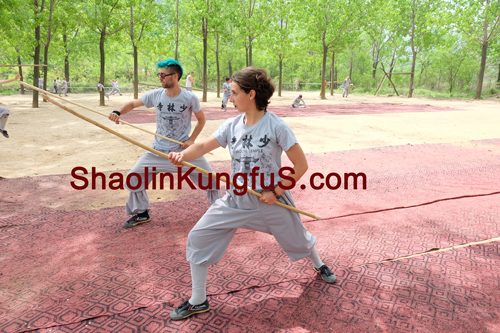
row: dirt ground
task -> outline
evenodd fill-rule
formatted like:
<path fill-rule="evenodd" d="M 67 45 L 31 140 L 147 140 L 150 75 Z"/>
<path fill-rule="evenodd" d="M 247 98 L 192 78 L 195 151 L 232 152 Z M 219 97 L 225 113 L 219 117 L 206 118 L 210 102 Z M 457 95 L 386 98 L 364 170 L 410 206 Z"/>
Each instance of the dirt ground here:
<path fill-rule="evenodd" d="M 317 92 L 302 92 L 304 99 L 311 110 L 316 105 L 332 104 L 389 103 L 400 105 L 429 105 L 456 109 L 455 111 L 344 115 L 313 117 L 292 117 L 282 118 L 292 127 L 305 153 L 317 153 L 399 145 L 429 143 L 450 143 L 463 146 L 474 145 L 471 141 L 498 138 L 500 134 L 500 100 L 481 100 L 412 98 L 358 95 L 354 92 L 346 99 L 337 92 L 333 96 L 327 95 L 327 100 L 321 100 Z M 31 108 L 32 95 L 1 96 L 0 102 L 11 111 L 6 128 L 10 136 L 9 140 L 0 135 L 2 151 L 0 177 L 8 178 L 29 177 L 48 175 L 69 174 L 74 167 L 82 166 L 90 170 L 93 166 L 100 172 L 129 170 L 142 154 L 143 150 L 97 127 L 78 118 L 50 103 L 40 101 L 38 109 Z M 68 99 L 107 114 L 122 104 L 132 99 L 134 95 L 112 96 L 105 106 L 99 106 L 98 94 L 69 94 Z M 116 125 L 105 118 L 86 110 L 66 104 L 71 108 L 138 141 L 150 146 L 153 140 L 153 136 L 124 125 Z M 72 208 L 93 209 L 124 204 L 128 195 L 128 191 L 95 191 L 97 206 Z M 273 96 L 271 105 L 289 105 L 297 92 L 283 92 L 281 97 Z M 199 139 L 210 136 L 225 120 L 208 120 Z M 206 156 L 210 162 L 230 159 L 227 150 L 221 148 Z M 174 191 L 150 194 L 158 200 L 174 200 L 178 194 Z M 208 102 L 202 103 L 202 107 L 219 107 L 221 102 L 215 93 L 209 93 Z M 154 132 L 155 123 L 146 123 L 137 125 Z M 500 155 L 497 146 L 484 146 L 494 153 Z M 232 107 L 228 110 L 236 116 L 238 112 Z M 201 101 L 201 92 L 195 92 L 198 96 Z"/>

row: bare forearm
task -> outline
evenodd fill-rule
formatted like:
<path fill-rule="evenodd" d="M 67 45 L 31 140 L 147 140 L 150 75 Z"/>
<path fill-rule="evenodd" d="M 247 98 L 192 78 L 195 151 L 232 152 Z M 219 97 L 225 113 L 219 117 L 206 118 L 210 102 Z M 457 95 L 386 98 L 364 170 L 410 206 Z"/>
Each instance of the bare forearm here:
<path fill-rule="evenodd" d="M 187 148 L 183 151 L 182 152 L 185 161 L 189 161 L 194 160 L 201 157 L 209 151 L 205 151 L 206 149 L 204 143 L 195 143 Z"/>
<path fill-rule="evenodd" d="M 121 115 L 127 114 L 128 113 L 134 109 L 134 101 L 130 101 L 119 107 L 116 111 L 119 111 Z"/>
<path fill-rule="evenodd" d="M 5 80 L 0 80 L 0 85 L 10 83 L 15 81 L 18 79 L 13 78 L 15 79 Z"/>
<path fill-rule="evenodd" d="M 195 141 L 203 129 L 206 123 L 206 120 L 204 119 L 200 119 L 202 120 L 198 120 L 196 125 L 190 137 L 190 140 Z"/>
<path fill-rule="evenodd" d="M 286 176 L 294 179 L 295 181 L 295 185 L 299 181 L 306 172 L 308 170 L 308 166 L 307 162 L 303 163 L 299 163 L 293 166 L 293 172 L 289 172 Z M 280 182 L 284 187 L 288 187 L 292 185 L 292 181 L 288 180 L 283 180 Z M 277 187 L 276 191 L 279 196 L 287 190 L 280 188 L 282 187 Z"/>

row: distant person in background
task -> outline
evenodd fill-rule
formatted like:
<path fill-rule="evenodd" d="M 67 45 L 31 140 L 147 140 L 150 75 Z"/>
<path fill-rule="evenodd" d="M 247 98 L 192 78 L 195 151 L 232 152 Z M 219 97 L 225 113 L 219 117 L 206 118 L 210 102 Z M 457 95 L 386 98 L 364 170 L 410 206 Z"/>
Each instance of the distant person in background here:
<path fill-rule="evenodd" d="M 39 77 L 38 80 L 38 85 L 39 89 L 42 89 L 43 91 L 43 78 Z"/>
<path fill-rule="evenodd" d="M 194 72 L 192 72 L 187 76 L 186 83 L 186 90 L 191 91 L 192 91 L 192 86 L 194 83 L 195 79 L 193 78 L 194 74 Z"/>
<path fill-rule="evenodd" d="M 10 112 L 7 108 L 0 106 L 0 132 L 5 138 L 9 138 L 9 136 L 5 128 Z M 15 78 L 10 80 L 0 80 L 0 85 L 9 83 L 18 80 L 20 77 L 19 73 L 17 73 Z"/>
<path fill-rule="evenodd" d="M 120 90 L 118 85 L 118 81 L 117 80 L 113 80 L 109 79 L 112 84 L 112 89 L 109 94 L 110 95 L 114 95 L 117 91 L 121 97 L 122 95 L 122 94 Z M 109 97 L 108 98 L 109 100 Z"/>
<path fill-rule="evenodd" d="M 223 85 L 223 99 L 221 109 L 225 109 L 224 110 L 225 113 L 227 110 L 227 105 L 228 101 L 231 96 L 231 79 L 228 77 L 226 77 L 226 81 Z"/>
<path fill-rule="evenodd" d="M 349 94 L 350 84 L 351 86 L 350 76 L 348 76 L 343 82 L 342 84 L 343 92 L 342 96 L 347 98 Z"/>
<path fill-rule="evenodd" d="M 107 97 L 109 101 L 109 94 L 106 94 L 105 90 L 104 89 L 106 88 L 103 86 L 104 85 L 100 83 L 100 76 L 99 79 L 97 87 L 98 92 L 103 91 L 104 91 L 104 93 L 105 97 Z"/>
<path fill-rule="evenodd" d="M 58 93 L 57 90 L 57 83 L 55 79 L 54 78 L 53 87 L 54 88 L 56 95 Z"/>
<path fill-rule="evenodd" d="M 295 83 L 295 91 L 298 91 L 299 85 L 299 80 L 300 79 L 296 78 Z"/>
<path fill-rule="evenodd" d="M 67 93 L 69 81 L 66 81 L 66 79 L 64 76 L 62 83 L 64 94 L 66 96 L 68 96 Z M 61 91 L 60 90 L 59 96 L 61 95 Z"/>
<path fill-rule="evenodd" d="M 59 78 L 60 77 L 57 77 L 56 82 L 56 86 L 59 91 L 59 97 L 61 94 L 61 82 Z"/>
<path fill-rule="evenodd" d="M 306 105 L 303 99 L 302 100 L 302 96 L 300 93 L 294 100 L 292 104 L 292 107 L 295 108 L 305 108 L 306 106 Z"/>

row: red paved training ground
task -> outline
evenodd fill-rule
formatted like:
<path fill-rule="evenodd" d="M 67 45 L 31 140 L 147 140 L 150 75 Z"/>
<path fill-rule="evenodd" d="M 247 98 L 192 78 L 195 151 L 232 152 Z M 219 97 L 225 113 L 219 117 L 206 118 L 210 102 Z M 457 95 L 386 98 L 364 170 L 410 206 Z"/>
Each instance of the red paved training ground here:
<path fill-rule="evenodd" d="M 320 221 L 304 218 L 305 226 L 318 237 L 317 248 L 322 259 L 333 268 L 338 277 L 337 284 L 327 285 L 314 273 L 307 259 L 291 264 L 271 235 L 239 230 L 221 262 L 210 267 L 208 289 L 212 311 L 181 322 L 170 322 L 169 312 L 190 294 L 190 272 L 185 257 L 185 245 L 188 232 L 208 207 L 204 192 L 195 190 L 187 199 L 152 204 L 152 222 L 128 230 L 121 227 L 126 218 L 123 206 L 89 211 L 56 210 L 45 207 L 52 202 L 71 203 L 74 196 L 92 203 L 92 191 L 75 192 L 69 185 L 70 175 L 12 179 L 0 179 L 0 186 L 8 194 L 1 197 L 0 243 L 0 332 L 20 332 L 30 330 L 41 332 L 159 332 L 181 331 L 230 332 L 305 331 L 458 332 L 462 331 L 495 332 L 500 324 L 500 258 L 499 241 L 384 263 L 374 263 L 383 260 L 496 237 L 500 235 L 500 160 L 497 153 L 500 139 L 471 142 L 463 145 L 439 144 L 410 145 L 308 155 L 309 170 L 304 179 L 314 172 L 365 172 L 368 181 L 366 190 L 314 190 L 308 185 L 305 190 L 294 189 L 294 197 L 298 207 L 325 217 Z M 227 162 L 212 163 L 215 171 L 228 171 Z M 55 187 L 59 190 L 50 192 L 46 189 Z"/>
<path fill-rule="evenodd" d="M 448 108 L 425 105 L 401 105 L 397 103 L 359 103 L 355 104 L 327 105 L 311 105 L 306 108 L 293 108 L 290 106 L 270 106 L 266 109 L 280 117 L 296 117 L 313 116 L 336 115 L 376 114 L 387 113 L 416 112 L 432 112 L 457 111 L 457 109 Z M 150 111 L 144 110 L 136 110 L 123 116 L 122 119 L 128 122 L 136 124 L 139 123 L 156 123 L 156 114 L 154 110 Z M 207 120 L 226 119 L 237 116 L 240 113 L 233 107 L 228 107 L 228 111 L 225 112 L 219 108 L 202 108 Z M 195 120 L 194 114 L 192 119 Z"/>

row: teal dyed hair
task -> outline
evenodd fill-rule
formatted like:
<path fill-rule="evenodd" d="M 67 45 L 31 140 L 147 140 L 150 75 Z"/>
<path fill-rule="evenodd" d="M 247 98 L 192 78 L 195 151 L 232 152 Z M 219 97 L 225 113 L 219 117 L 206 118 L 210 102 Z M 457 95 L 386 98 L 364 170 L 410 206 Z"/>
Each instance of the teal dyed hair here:
<path fill-rule="evenodd" d="M 157 66 L 159 68 L 164 68 L 168 69 L 170 66 L 174 66 L 173 68 L 174 72 L 177 72 L 177 74 L 180 68 L 180 74 L 178 79 L 179 81 L 182 77 L 183 73 L 183 69 L 179 62 L 170 58 L 158 63 Z M 178 67 L 178 69 L 177 68 L 175 67 Z"/>

